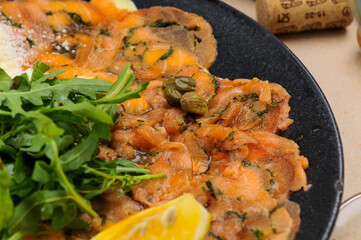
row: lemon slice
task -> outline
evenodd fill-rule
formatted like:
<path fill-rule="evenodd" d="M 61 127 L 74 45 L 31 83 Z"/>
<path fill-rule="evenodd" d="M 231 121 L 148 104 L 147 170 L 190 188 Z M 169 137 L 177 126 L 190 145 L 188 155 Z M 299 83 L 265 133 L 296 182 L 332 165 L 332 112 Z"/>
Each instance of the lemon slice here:
<path fill-rule="evenodd" d="M 118 9 L 124 9 L 130 11 L 137 11 L 137 7 L 136 6 L 132 0 L 113 0 L 113 1 Z"/>
<path fill-rule="evenodd" d="M 92 240 L 144 240 L 148 239 L 181 240 L 198 240 L 204 238 L 208 230 L 211 220 L 211 216 L 203 206 L 195 200 L 192 194 L 184 194 L 184 195 L 163 205 L 146 209 L 128 217 L 113 225 L 96 235 Z"/>

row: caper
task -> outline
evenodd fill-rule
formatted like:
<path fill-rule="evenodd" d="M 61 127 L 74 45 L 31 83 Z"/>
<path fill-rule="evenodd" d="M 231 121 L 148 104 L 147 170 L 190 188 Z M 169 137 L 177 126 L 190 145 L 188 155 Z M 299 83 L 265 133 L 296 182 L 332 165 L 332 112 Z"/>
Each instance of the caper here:
<path fill-rule="evenodd" d="M 176 89 L 175 82 L 175 78 L 171 77 L 164 81 L 162 85 L 163 89 L 168 88 Z"/>
<path fill-rule="evenodd" d="M 203 115 L 208 112 L 208 107 L 207 102 L 203 96 L 195 92 L 186 92 L 182 97 L 180 101 L 181 107 L 184 111 L 191 113 L 202 115 Z"/>
<path fill-rule="evenodd" d="M 177 90 L 182 93 L 193 91 L 195 90 L 196 85 L 196 81 L 195 79 L 191 77 L 181 76 L 174 76 L 176 77 L 171 77 L 164 81 L 163 84 L 163 88 L 169 87 Z"/>
<path fill-rule="evenodd" d="M 164 90 L 165 97 L 169 105 L 174 106 L 179 106 L 180 102 L 181 97 L 182 99 L 182 94 L 178 91 L 172 88 L 168 87 L 167 86 Z"/>

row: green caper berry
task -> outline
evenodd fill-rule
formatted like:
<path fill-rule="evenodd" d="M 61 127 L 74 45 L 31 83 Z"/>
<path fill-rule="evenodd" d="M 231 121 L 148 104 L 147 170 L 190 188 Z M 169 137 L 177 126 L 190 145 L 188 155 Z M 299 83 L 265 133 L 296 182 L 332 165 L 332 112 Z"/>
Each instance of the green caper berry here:
<path fill-rule="evenodd" d="M 185 92 L 195 91 L 196 87 L 196 80 L 194 78 L 190 77 L 186 77 L 180 76 L 182 77 L 175 77 L 175 85 L 177 90 L 184 93 Z"/>
<path fill-rule="evenodd" d="M 196 87 L 196 81 L 195 79 L 191 77 L 181 76 L 174 76 L 176 77 L 171 77 L 164 81 L 163 84 L 163 88 L 169 87 L 177 90 L 182 93 L 193 91 L 195 91 Z"/>
<path fill-rule="evenodd" d="M 182 99 L 182 94 L 178 91 L 172 88 L 167 87 L 164 89 L 165 97 L 169 105 L 174 106 L 179 106 L 180 102 L 181 97 Z"/>
<path fill-rule="evenodd" d="M 175 78 L 171 77 L 172 78 L 169 78 L 163 82 L 162 87 L 163 89 L 168 88 L 176 89 L 175 82 Z"/>
<path fill-rule="evenodd" d="M 191 113 L 202 115 L 203 115 L 208 112 L 208 107 L 207 102 L 203 96 L 195 92 L 186 92 L 182 97 L 180 101 L 181 107 L 184 111 Z"/>

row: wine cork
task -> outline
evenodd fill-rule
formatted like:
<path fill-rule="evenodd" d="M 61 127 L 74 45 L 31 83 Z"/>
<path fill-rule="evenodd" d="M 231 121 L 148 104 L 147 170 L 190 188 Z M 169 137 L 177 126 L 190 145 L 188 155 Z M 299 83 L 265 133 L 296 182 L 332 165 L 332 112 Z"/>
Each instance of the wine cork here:
<path fill-rule="evenodd" d="M 256 0 L 257 21 L 274 34 L 283 33 L 307 31 L 320 29 L 337 28 L 345 27 L 351 23 L 353 19 L 349 5 L 348 0 Z"/>

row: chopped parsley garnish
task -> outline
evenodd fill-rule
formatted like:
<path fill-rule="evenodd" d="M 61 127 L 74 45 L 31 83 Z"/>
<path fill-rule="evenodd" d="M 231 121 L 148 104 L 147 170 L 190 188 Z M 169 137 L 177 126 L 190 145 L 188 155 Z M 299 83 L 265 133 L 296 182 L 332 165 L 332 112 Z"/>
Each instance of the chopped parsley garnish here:
<path fill-rule="evenodd" d="M 199 31 L 200 29 L 200 27 L 198 26 L 190 27 L 184 26 L 185 29 L 189 31 Z"/>
<path fill-rule="evenodd" d="M 246 213 L 234 211 L 228 211 L 224 213 L 226 214 L 224 215 L 231 216 L 233 215 L 236 216 L 242 221 L 244 221 L 246 218 Z"/>
<path fill-rule="evenodd" d="M 274 179 L 270 179 L 270 184 L 272 187 L 275 183 L 275 180 Z"/>
<path fill-rule="evenodd" d="M 233 131 L 228 135 L 227 140 L 229 141 L 233 141 L 234 139 L 234 131 Z"/>
<path fill-rule="evenodd" d="M 176 25 L 180 25 L 175 22 L 165 21 L 163 19 L 159 19 L 157 20 L 149 25 L 151 26 L 149 27 L 158 28 L 162 28 Z"/>
<path fill-rule="evenodd" d="M 208 232 L 207 235 L 209 237 L 211 237 L 217 240 L 223 240 L 221 237 L 211 232 Z"/>
<path fill-rule="evenodd" d="M 36 44 L 35 45 L 34 41 L 27 37 L 26 40 L 28 43 L 30 48 L 34 47 Z"/>
<path fill-rule="evenodd" d="M 193 123 L 192 121 L 191 123 L 190 123 L 186 125 L 181 127 L 181 132 L 183 132 L 187 130 Z"/>
<path fill-rule="evenodd" d="M 126 48 L 130 46 L 129 40 L 133 35 L 135 31 L 135 28 L 131 28 L 128 33 L 128 34 L 123 40 L 123 44 L 124 44 L 123 48 Z"/>
<path fill-rule="evenodd" d="M 275 108 L 277 105 L 277 103 L 273 102 L 272 101 L 269 105 L 270 108 Z"/>
<path fill-rule="evenodd" d="M 261 230 L 255 229 L 257 230 L 251 230 L 251 231 L 257 239 L 258 240 L 263 240 L 264 239 L 264 235 L 263 232 L 259 231 Z"/>
<path fill-rule="evenodd" d="M 101 29 L 99 33 L 101 35 L 107 36 L 111 36 L 108 29 Z"/>
<path fill-rule="evenodd" d="M 264 110 L 256 112 L 257 117 L 262 118 L 265 113 L 268 113 L 269 110 L 268 109 L 264 109 Z"/>
<path fill-rule="evenodd" d="M 22 28 L 22 24 L 20 23 L 15 22 L 11 19 L 7 17 L 7 15 L 3 12 L 1 12 L 1 13 L 6 20 L 14 27 L 21 29 Z"/>
<path fill-rule="evenodd" d="M 65 11 L 73 22 L 79 25 L 88 26 L 91 24 L 89 23 L 84 22 L 82 18 L 79 14 L 72 12 L 67 12 Z"/>
<path fill-rule="evenodd" d="M 164 60 L 171 56 L 172 55 L 174 50 L 172 49 L 174 48 L 170 48 L 167 53 L 165 53 L 158 59 L 160 60 Z"/>
<path fill-rule="evenodd" d="M 212 83 L 214 84 L 215 92 L 217 92 L 217 91 L 220 86 L 219 82 L 217 81 L 214 75 L 210 75 L 212 76 Z"/>
<path fill-rule="evenodd" d="M 152 157 L 154 157 L 162 153 L 163 152 L 165 151 L 163 149 L 162 151 L 156 152 L 151 154 Z"/>
<path fill-rule="evenodd" d="M 252 166 L 254 165 L 250 162 L 251 161 L 245 160 L 241 162 L 243 163 L 242 164 L 247 167 Z"/>
<path fill-rule="evenodd" d="M 47 12 L 46 11 L 46 16 L 52 16 L 53 14 L 53 12 L 51 11 Z"/>
<path fill-rule="evenodd" d="M 259 96 L 255 93 L 254 93 L 250 95 L 250 98 L 254 101 L 259 101 Z"/>
<path fill-rule="evenodd" d="M 257 165 L 256 165 L 252 163 L 248 160 L 244 160 L 243 162 L 242 160 L 242 164 L 247 167 L 252 167 L 250 166 L 255 167 L 259 168 L 261 166 Z"/>
<path fill-rule="evenodd" d="M 225 111 L 229 109 L 230 105 L 230 103 L 228 103 L 225 107 L 224 109 L 223 109 L 219 112 L 211 115 L 211 117 L 215 117 L 215 114 L 218 114 L 216 115 L 221 116 Z"/>
<path fill-rule="evenodd" d="M 216 192 L 219 196 L 224 196 L 224 193 L 219 189 L 217 189 Z"/>
<path fill-rule="evenodd" d="M 209 180 L 207 180 L 206 183 L 207 188 L 208 188 L 211 195 L 211 196 L 215 198 L 216 196 L 215 191 L 213 185 L 213 183 Z"/>

